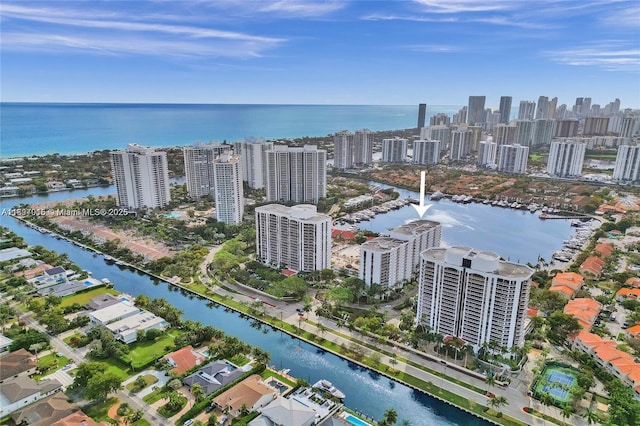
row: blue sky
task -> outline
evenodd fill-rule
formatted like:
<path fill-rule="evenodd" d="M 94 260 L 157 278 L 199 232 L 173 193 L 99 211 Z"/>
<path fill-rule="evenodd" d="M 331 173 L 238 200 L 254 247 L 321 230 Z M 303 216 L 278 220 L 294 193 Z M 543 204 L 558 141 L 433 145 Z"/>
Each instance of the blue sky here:
<path fill-rule="evenodd" d="M 464 105 L 470 95 L 486 95 L 488 107 L 497 107 L 501 95 L 512 95 L 515 107 L 520 100 L 536 100 L 541 95 L 559 97 L 559 103 L 573 104 L 576 97 L 588 96 L 603 106 L 617 97 L 621 99 L 623 107 L 640 107 L 640 3 L 621 1 L 546 0 L 513 1 L 497 0 L 313 1 L 308 0 L 120 1 L 81 1 L 15 2 L 4 0 L 0 3 L 1 28 L 1 97 L 3 101 L 86 102 L 401 104 Z"/>

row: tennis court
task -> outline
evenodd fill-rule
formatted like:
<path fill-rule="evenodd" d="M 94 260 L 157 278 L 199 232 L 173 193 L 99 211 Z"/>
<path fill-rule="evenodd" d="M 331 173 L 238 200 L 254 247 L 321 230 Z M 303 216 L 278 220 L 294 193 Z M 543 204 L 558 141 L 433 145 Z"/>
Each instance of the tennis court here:
<path fill-rule="evenodd" d="M 558 403 L 565 403 L 569 401 L 569 391 L 575 380 L 575 374 L 570 370 L 571 369 L 548 365 L 543 372 L 542 379 L 538 381 L 536 388 L 538 394 L 547 393 L 553 397 Z"/>

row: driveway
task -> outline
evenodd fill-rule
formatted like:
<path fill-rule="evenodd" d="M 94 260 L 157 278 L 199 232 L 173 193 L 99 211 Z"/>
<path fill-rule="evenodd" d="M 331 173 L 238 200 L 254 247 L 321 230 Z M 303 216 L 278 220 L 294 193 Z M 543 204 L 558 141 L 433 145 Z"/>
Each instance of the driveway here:
<path fill-rule="evenodd" d="M 164 386 L 171 378 L 170 376 L 166 376 L 164 371 L 152 370 L 145 370 L 135 375 L 123 382 L 123 387 L 126 387 L 126 385 L 133 382 L 140 376 L 151 375 L 155 376 L 158 380 L 157 382 L 145 388 L 136 394 L 137 398 L 142 398 L 152 392 L 155 388 L 159 388 Z"/>

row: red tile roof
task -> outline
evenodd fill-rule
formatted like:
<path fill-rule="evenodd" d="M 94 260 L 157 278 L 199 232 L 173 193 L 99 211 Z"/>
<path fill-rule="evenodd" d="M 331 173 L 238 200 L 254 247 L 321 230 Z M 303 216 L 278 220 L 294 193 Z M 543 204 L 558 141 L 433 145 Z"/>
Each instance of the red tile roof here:
<path fill-rule="evenodd" d="M 595 246 L 595 252 L 599 254 L 604 258 L 608 257 L 613 253 L 614 249 L 614 248 L 613 244 L 609 243 L 602 243 Z"/>
<path fill-rule="evenodd" d="M 567 304 L 564 308 L 564 313 L 568 315 L 573 315 L 584 329 L 589 330 L 593 325 L 602 307 L 600 303 L 595 300 L 587 298 L 578 298 L 570 301 Z"/>
<path fill-rule="evenodd" d="M 196 353 L 191 345 L 189 345 L 174 352 L 169 354 L 165 355 L 164 359 L 171 359 L 176 366 L 171 370 L 177 372 L 178 374 L 182 374 L 187 371 L 196 366 L 202 364 L 206 358 Z"/>

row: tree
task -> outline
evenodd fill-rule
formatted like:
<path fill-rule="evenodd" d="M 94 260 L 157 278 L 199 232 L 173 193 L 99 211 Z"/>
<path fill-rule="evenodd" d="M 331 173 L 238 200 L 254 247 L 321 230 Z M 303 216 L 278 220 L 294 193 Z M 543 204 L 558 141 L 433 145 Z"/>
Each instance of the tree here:
<path fill-rule="evenodd" d="M 182 385 L 181 381 L 178 379 L 173 379 L 169 381 L 166 386 L 167 388 L 175 391 L 175 390 L 179 389 Z"/>
<path fill-rule="evenodd" d="M 191 386 L 190 390 L 195 400 L 196 404 L 204 400 L 206 396 L 206 394 L 204 390 L 200 384 L 195 383 Z"/>
<path fill-rule="evenodd" d="M 88 380 L 84 396 L 90 400 L 99 401 L 104 401 L 108 394 L 120 389 L 122 386 L 122 379 L 113 373 L 108 372 L 93 376 Z"/>
<path fill-rule="evenodd" d="M 561 413 L 563 417 L 568 419 L 569 418 L 573 415 L 573 411 L 571 406 L 569 405 L 565 405 L 562 409 L 562 413 Z"/>
<path fill-rule="evenodd" d="M 501 416 L 501 414 L 500 407 L 508 405 L 508 401 L 506 397 L 502 395 L 495 397 L 491 399 L 490 403 L 491 403 L 493 407 L 498 409 L 498 415 Z"/>
<path fill-rule="evenodd" d="M 81 363 L 76 370 L 76 372 L 73 384 L 73 388 L 85 388 L 87 385 L 90 378 L 95 376 L 99 376 L 106 371 L 107 367 L 105 364 L 98 362 L 89 362 L 87 363 Z"/>
<path fill-rule="evenodd" d="M 547 334 L 549 339 L 556 343 L 563 344 L 569 334 L 576 332 L 582 328 L 573 315 L 568 315 L 560 311 L 555 311 L 547 318 L 548 329 Z"/>
<path fill-rule="evenodd" d="M 256 362 L 260 365 L 265 366 L 267 366 L 270 360 L 270 353 L 258 347 L 254 347 L 253 350 L 253 357 Z"/>
<path fill-rule="evenodd" d="M 210 426 L 218 426 L 218 420 L 216 415 L 214 414 L 216 413 L 212 413 L 209 418 L 207 424 Z"/>
<path fill-rule="evenodd" d="M 496 382 L 495 378 L 493 374 L 488 374 L 485 379 L 485 383 L 487 384 L 487 392 L 489 392 L 490 387 L 496 384 Z"/>
<path fill-rule="evenodd" d="M 397 412 L 393 409 L 387 409 L 384 415 L 383 421 L 385 425 L 393 425 L 397 420 Z"/>
<path fill-rule="evenodd" d="M 596 411 L 591 409 L 592 408 L 586 408 L 584 412 L 581 416 L 582 417 L 587 421 L 587 424 L 594 424 L 598 422 L 597 412 Z"/>

